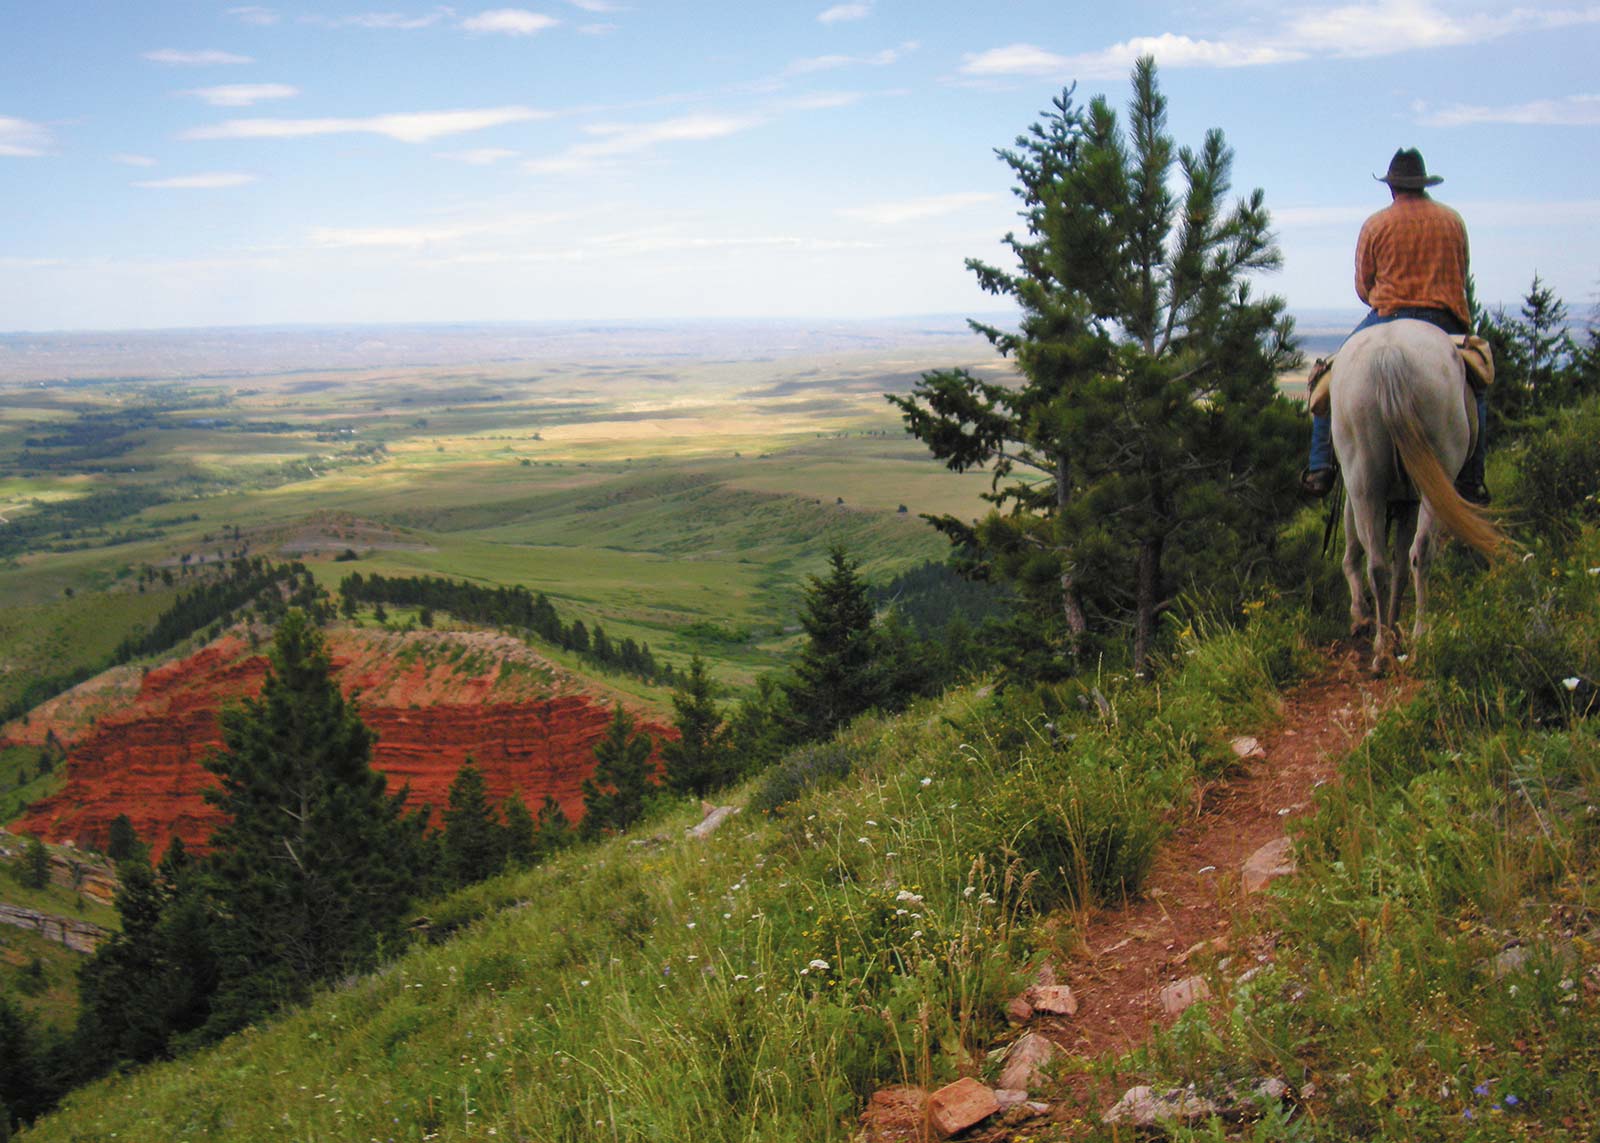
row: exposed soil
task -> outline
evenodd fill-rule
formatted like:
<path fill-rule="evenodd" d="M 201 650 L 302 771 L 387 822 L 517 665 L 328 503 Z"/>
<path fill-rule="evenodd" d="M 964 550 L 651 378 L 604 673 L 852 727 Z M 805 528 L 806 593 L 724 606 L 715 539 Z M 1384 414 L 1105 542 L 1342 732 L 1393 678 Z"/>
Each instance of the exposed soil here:
<path fill-rule="evenodd" d="M 483 772 L 490 798 L 497 801 L 516 791 L 535 812 L 546 795 L 554 797 L 573 822 L 582 816 L 582 783 L 594 770 L 593 750 L 611 716 L 609 701 L 585 682 L 545 661 L 516 638 L 489 632 L 391 632 L 343 628 L 329 632 L 328 646 L 336 680 L 377 737 L 373 765 L 388 776 L 391 791 L 409 786 L 408 804 L 444 808 L 450 783 L 469 755 Z M 0 742 L 40 743 L 52 732 L 66 747 L 67 784 L 56 794 L 37 803 L 10 829 L 52 841 L 103 849 L 113 818 L 123 813 L 159 856 L 174 835 L 201 849 L 222 818 L 201 793 L 216 782 L 200 761 L 221 745 L 220 708 L 259 692 L 268 662 L 238 634 L 229 634 L 182 660 L 96 685 L 95 680 L 33 711 L 27 723 L 8 726 Z M 646 718 L 635 721 L 658 739 L 668 730 Z"/>
<path fill-rule="evenodd" d="M 1338 761 L 1371 727 L 1378 713 L 1414 688 L 1407 678 L 1375 679 L 1364 669 L 1365 657 L 1356 647 L 1340 643 L 1326 650 L 1327 669 L 1283 695 L 1282 719 L 1255 734 L 1260 752 L 1242 760 L 1234 775 L 1203 788 L 1160 850 L 1141 896 L 1122 907 L 1098 910 L 1064 924 L 1055 975 L 1071 988 L 1080 1005 L 1073 1019 L 1034 1018 L 1026 1027 L 1047 1036 L 1067 1056 L 1081 1059 L 1121 1055 L 1145 1043 L 1155 1031 L 1176 1021 L 1160 1004 L 1161 989 L 1214 967 L 1219 958 L 1228 957 L 1233 976 L 1271 956 L 1272 935 L 1247 922 L 1264 900 L 1244 892 L 1240 869 L 1262 846 L 1286 836 L 1289 821 L 1311 810 L 1316 787 L 1335 779 Z M 1055 1105 L 1051 1117 L 1061 1122 L 1096 1119 L 1120 1097 L 1127 1083 L 1113 1086 L 1069 1066 L 1056 1069 L 1062 1084 L 1038 1095 Z M 919 1139 L 923 1129 L 917 1102 L 897 1089 L 870 1104 L 864 1119 L 870 1141 Z M 1013 1127 L 976 1128 L 969 1137 L 994 1143 L 1015 1137 Z"/>

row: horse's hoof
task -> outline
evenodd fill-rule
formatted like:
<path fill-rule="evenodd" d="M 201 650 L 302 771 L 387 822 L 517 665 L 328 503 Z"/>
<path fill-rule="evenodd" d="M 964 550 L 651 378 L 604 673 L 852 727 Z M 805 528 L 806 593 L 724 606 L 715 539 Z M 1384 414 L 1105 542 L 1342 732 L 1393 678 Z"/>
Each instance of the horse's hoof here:
<path fill-rule="evenodd" d="M 1371 634 L 1373 629 L 1373 622 L 1369 619 L 1365 620 L 1353 621 L 1349 630 L 1349 634 L 1351 638 L 1362 638 Z"/>

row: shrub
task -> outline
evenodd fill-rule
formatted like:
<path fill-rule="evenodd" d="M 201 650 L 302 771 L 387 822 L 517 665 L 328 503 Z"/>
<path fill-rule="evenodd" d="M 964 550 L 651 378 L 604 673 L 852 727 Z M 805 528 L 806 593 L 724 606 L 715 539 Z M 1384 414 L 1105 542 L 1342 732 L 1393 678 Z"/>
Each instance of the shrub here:
<path fill-rule="evenodd" d="M 750 808 L 758 812 L 768 813 L 796 800 L 809 789 L 827 782 L 836 782 L 848 776 L 854 768 L 856 760 L 853 749 L 840 742 L 830 741 L 801 747 L 788 753 L 769 770 L 751 799 Z"/>
<path fill-rule="evenodd" d="M 1523 441 L 1507 499 L 1518 521 L 1535 535 L 1565 545 L 1577 537 L 1584 523 L 1600 520 L 1600 451 L 1595 442 L 1600 439 L 1600 399 L 1592 398 L 1575 408 L 1560 410 L 1545 420 L 1543 430 L 1530 433 Z"/>

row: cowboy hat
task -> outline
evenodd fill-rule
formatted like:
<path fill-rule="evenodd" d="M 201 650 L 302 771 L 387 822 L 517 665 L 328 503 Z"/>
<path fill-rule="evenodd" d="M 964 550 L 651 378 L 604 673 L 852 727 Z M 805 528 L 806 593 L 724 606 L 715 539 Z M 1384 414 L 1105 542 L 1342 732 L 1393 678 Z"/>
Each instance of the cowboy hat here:
<path fill-rule="evenodd" d="M 1443 182 L 1442 176 L 1429 176 L 1426 170 L 1425 162 L 1419 150 L 1402 148 L 1396 151 L 1384 176 L 1373 177 L 1395 189 L 1417 190 Z"/>

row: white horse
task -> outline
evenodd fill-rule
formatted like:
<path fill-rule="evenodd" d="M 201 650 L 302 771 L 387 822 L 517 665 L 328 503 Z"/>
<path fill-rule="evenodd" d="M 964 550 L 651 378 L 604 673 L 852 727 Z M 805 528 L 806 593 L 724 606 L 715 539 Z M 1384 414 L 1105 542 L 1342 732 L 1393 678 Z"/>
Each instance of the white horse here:
<path fill-rule="evenodd" d="M 1330 382 L 1333 442 L 1348 493 L 1344 515 L 1347 542 L 1342 566 L 1351 593 L 1351 631 L 1355 635 L 1371 624 L 1365 593 L 1370 586 L 1376 613 L 1372 669 L 1381 673 L 1392 653 L 1389 628 L 1397 624 L 1407 578 L 1392 567 L 1385 543 L 1388 513 L 1392 505 L 1396 522 L 1395 563 L 1407 549 L 1416 598 L 1413 639 L 1421 635 L 1426 604 L 1426 574 L 1440 525 L 1485 555 L 1495 556 L 1507 539 L 1483 512 L 1460 497 L 1452 483 L 1471 450 L 1464 367 L 1451 337 L 1428 322 L 1402 319 L 1369 327 L 1351 336 L 1340 350 Z M 1365 582 L 1359 565 L 1363 550 L 1366 554 Z"/>

